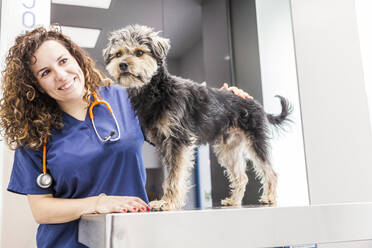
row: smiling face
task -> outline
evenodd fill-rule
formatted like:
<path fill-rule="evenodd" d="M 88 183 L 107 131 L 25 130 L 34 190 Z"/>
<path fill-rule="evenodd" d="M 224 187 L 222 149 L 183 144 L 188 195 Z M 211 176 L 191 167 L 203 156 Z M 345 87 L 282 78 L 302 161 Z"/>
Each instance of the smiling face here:
<path fill-rule="evenodd" d="M 74 103 L 81 103 L 85 92 L 84 88 L 85 82 L 83 71 L 76 60 L 60 42 L 53 40 L 47 40 L 35 51 L 34 56 L 33 63 L 30 68 L 42 89 L 51 97 L 56 100 L 59 105 L 62 109 Z"/>

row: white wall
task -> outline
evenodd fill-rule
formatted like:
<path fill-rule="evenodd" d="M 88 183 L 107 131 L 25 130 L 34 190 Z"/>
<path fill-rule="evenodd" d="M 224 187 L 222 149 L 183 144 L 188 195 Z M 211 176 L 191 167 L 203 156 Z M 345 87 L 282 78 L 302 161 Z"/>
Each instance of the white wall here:
<path fill-rule="evenodd" d="M 10 176 L 13 162 L 13 155 L 14 153 L 5 148 L 4 151 L 5 157 L 3 161 L 4 162 L 2 168 L 3 172 L 3 176 L 1 179 L 3 182 L 2 188 L 3 202 L 1 210 L 3 216 L 1 224 L 2 229 L 1 232 L 1 247 L 13 247 L 17 248 L 26 247 L 36 247 L 36 238 L 37 224 L 32 215 L 26 196 L 16 194 L 6 191 Z"/>
<path fill-rule="evenodd" d="M 372 201 L 372 151 L 372 137 L 367 98 L 364 82 L 354 0 L 292 0 L 293 30 L 294 35 L 301 107 L 302 113 L 304 138 L 311 204 Z"/>
<path fill-rule="evenodd" d="M 372 119 L 372 32 L 371 28 L 372 18 L 371 14 L 372 12 L 372 2 L 369 0 L 355 0 L 357 23 L 359 34 L 360 45 L 363 70 L 364 76 L 364 80 L 367 97 L 368 104 L 369 108 L 369 112 L 370 122 Z M 367 248 L 372 247 L 372 240 L 365 240 L 367 241 L 352 242 L 341 244 L 333 244 L 319 246 L 319 248 Z"/>
<path fill-rule="evenodd" d="M 372 18 L 371 14 L 372 12 L 372 2 L 369 0 L 355 0 L 356 12 L 357 16 L 357 20 L 359 35 L 361 51 L 364 76 L 365 86 L 368 100 L 369 108 L 369 114 L 371 121 L 372 115 L 372 32 L 371 28 Z"/>
<path fill-rule="evenodd" d="M 13 153 L 6 148 L 2 141 L 0 144 L 0 162 L 2 160 L 0 172 L 0 183 L 1 187 L 0 200 L 1 209 L 0 214 L 1 230 L 0 240 L 1 247 L 36 247 L 36 223 L 34 221 L 25 196 L 21 196 L 7 192 L 6 190 L 9 180 L 13 158 Z M 33 28 L 37 25 L 50 25 L 50 1 L 44 0 L 2 0 L 1 15 L 1 48 L 0 53 L 1 71 L 4 67 L 4 60 L 8 49 L 13 43 L 16 36 L 20 33 Z"/>
<path fill-rule="evenodd" d="M 280 113 L 281 109 L 280 103 L 278 99 L 273 96 L 277 95 L 281 95 L 287 98 L 293 106 L 293 112 L 290 118 L 293 122 L 289 124 L 285 131 L 278 131 L 273 128 L 272 155 L 272 164 L 278 174 L 278 206 L 284 206 L 305 205 L 309 204 L 307 181 L 305 160 L 303 142 L 301 114 L 299 101 L 296 70 L 294 46 L 293 41 L 292 24 L 289 0 L 256 0 L 257 20 L 261 69 L 263 100 L 265 111 L 269 113 Z"/>

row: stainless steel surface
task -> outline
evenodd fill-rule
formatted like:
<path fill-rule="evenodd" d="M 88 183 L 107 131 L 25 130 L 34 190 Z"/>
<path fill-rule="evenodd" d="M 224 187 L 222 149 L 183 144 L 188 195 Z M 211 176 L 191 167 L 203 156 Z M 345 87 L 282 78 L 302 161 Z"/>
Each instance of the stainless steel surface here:
<path fill-rule="evenodd" d="M 288 245 L 316 243 L 329 243 L 372 239 L 372 203 L 350 203 L 344 204 L 321 205 L 300 207 L 281 207 L 229 208 L 181 211 L 98 215 L 92 215 L 81 217 L 79 233 L 79 241 L 93 248 L 98 247 L 144 248 L 151 247 L 172 248 L 221 247 L 270 247 Z"/>

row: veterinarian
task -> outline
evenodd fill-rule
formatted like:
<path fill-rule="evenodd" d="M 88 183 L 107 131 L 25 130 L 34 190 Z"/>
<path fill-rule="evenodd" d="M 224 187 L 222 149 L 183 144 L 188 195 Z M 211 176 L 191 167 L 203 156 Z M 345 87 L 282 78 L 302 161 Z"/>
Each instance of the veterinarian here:
<path fill-rule="evenodd" d="M 134 114 L 124 88 L 117 86 L 111 86 L 112 82 L 103 73 L 96 69 L 93 60 L 87 56 L 81 48 L 57 30 L 49 30 L 40 27 L 17 37 L 15 43 L 10 49 L 6 58 L 6 64 L 2 79 L 2 89 L 3 93 L 0 109 L 0 125 L 7 144 L 15 151 L 13 167 L 8 187 L 9 191 L 27 196 L 33 215 L 39 225 L 36 238 L 38 247 L 86 247 L 78 242 L 78 220 L 82 215 L 96 213 L 144 212 L 149 211 L 148 200 L 145 189 L 146 174 L 142 158 L 142 147 L 144 139 L 138 120 Z M 97 94 L 97 98 L 108 103 L 94 105 L 93 120 L 88 113 L 93 100 L 93 93 Z M 237 88 L 229 88 L 226 84 L 222 87 L 244 97 L 250 96 Z"/>

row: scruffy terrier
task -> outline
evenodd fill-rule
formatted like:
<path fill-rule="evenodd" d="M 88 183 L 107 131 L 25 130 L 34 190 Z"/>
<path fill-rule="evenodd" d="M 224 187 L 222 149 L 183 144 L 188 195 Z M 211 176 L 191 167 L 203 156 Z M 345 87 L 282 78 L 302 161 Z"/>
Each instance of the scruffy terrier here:
<path fill-rule="evenodd" d="M 194 148 L 200 144 L 207 143 L 211 144 L 220 164 L 225 168 L 230 182 L 231 196 L 223 200 L 221 205 L 232 206 L 240 206 L 248 180 L 246 173 L 247 160 L 251 160 L 255 171 L 262 184 L 263 192 L 259 202 L 267 204 L 275 204 L 276 198 L 277 175 L 270 164 L 269 157 L 269 123 L 278 126 L 286 121 L 291 109 L 286 99 L 278 95 L 282 108 L 282 113 L 276 116 L 265 113 L 262 106 L 257 102 L 251 99 L 245 99 L 235 95 L 228 91 L 207 87 L 189 80 L 168 74 L 166 63 L 166 56 L 170 46 L 169 40 L 161 37 L 148 26 L 131 25 L 111 33 L 107 47 L 103 51 L 107 71 L 117 80 L 120 85 L 128 88 L 128 94 L 135 112 L 139 119 L 147 139 L 154 144 L 159 152 L 163 163 L 168 169 L 168 175 L 163 183 L 163 199 L 150 202 L 151 210 L 172 210 L 182 208 L 185 204 L 187 191 L 189 187 L 189 175 L 194 163 Z"/>

